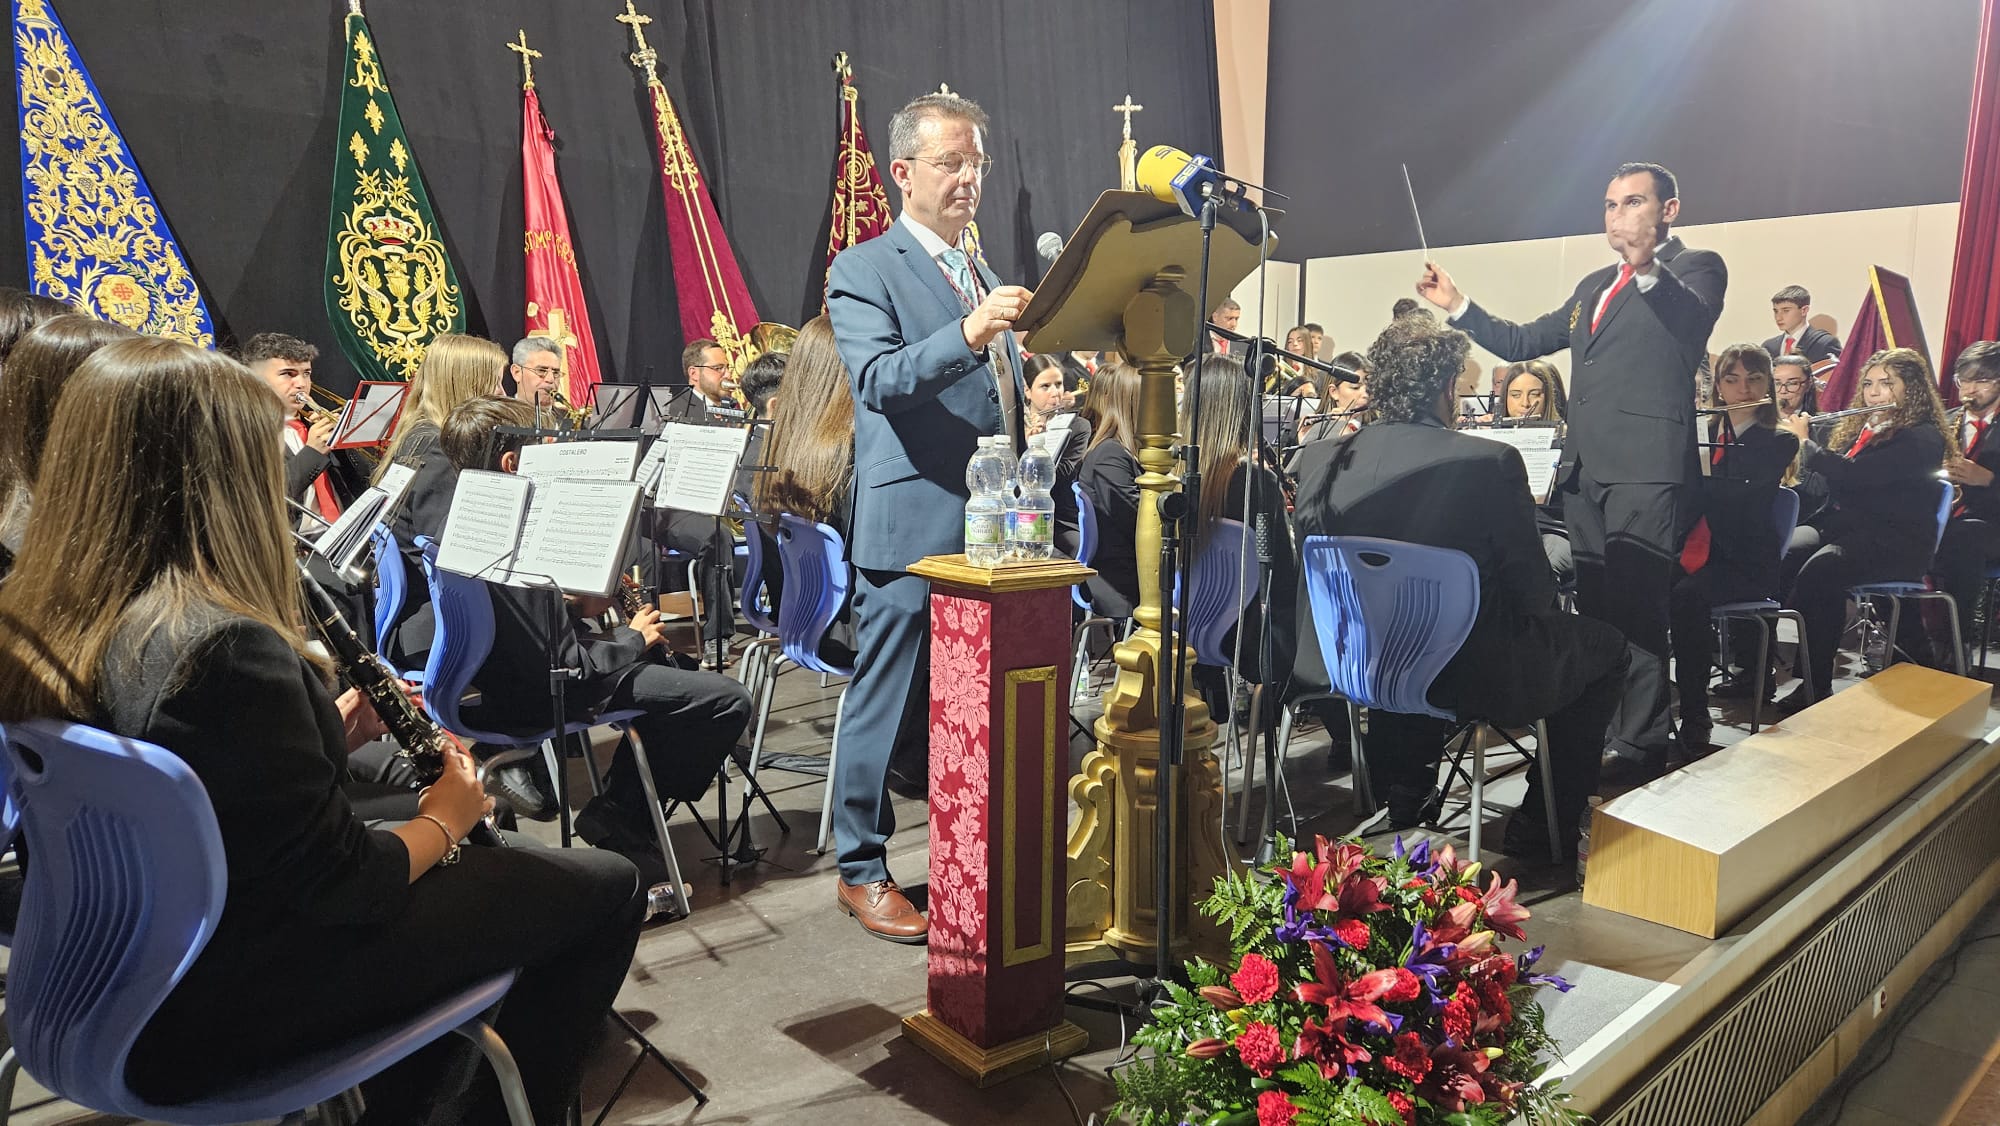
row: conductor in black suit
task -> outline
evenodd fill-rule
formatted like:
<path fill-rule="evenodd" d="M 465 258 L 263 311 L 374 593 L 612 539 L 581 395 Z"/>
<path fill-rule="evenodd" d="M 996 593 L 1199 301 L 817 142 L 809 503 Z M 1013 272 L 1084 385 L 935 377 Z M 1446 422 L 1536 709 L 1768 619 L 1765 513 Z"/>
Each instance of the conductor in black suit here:
<path fill-rule="evenodd" d="M 1783 355 L 1802 355 L 1815 366 L 1830 358 L 1837 359 L 1841 351 L 1841 342 L 1830 333 L 1809 323 L 1811 296 L 1802 286 L 1792 285 L 1780 290 L 1772 296 L 1773 317 L 1779 334 L 1763 342 L 1763 349 L 1774 359 Z"/>
<path fill-rule="evenodd" d="M 1606 727 L 1619 698 L 1628 658 L 1619 634 L 1603 622 L 1561 611 L 1537 525 L 1535 504 L 1521 456 L 1513 447 L 1449 429 L 1455 409 L 1454 383 L 1469 349 L 1465 336 L 1428 318 L 1406 316 L 1384 331 L 1367 353 L 1370 398 L 1379 420 L 1346 436 L 1308 444 L 1300 450 L 1294 526 L 1300 542 L 1317 535 L 1367 536 L 1463 551 L 1479 572 L 1478 614 L 1466 639 L 1426 693 L 1430 704 L 1464 718 L 1481 717 L 1508 728 L 1548 720 L 1556 818 L 1564 857 L 1573 856 L 1580 819 L 1596 787 Z M 1436 764 L 1449 725 L 1441 719 L 1372 711 L 1366 745 L 1369 769 L 1386 791 L 1388 821 L 1393 828 L 1409 828 L 1434 813 Z M 1281 631 L 1296 618 L 1302 643 L 1296 645 L 1295 690 L 1324 690 L 1328 681 L 1302 580 L 1298 590 L 1274 590 L 1273 621 Z M 1549 854 L 1539 775 L 1531 774 L 1526 798 L 1506 831 L 1504 851 L 1530 863 Z M 1295 597 L 1296 615 L 1282 613 L 1287 597 Z"/>
<path fill-rule="evenodd" d="M 1727 287 L 1726 267 L 1716 253 L 1686 248 L 1668 229 L 1681 210 L 1675 178 L 1660 164 L 1630 163 L 1618 167 L 1603 199 L 1606 239 L 1621 261 L 1587 275 L 1564 305 L 1532 321 L 1517 324 L 1494 316 L 1459 292 L 1447 273 L 1431 262 L 1417 285 L 1418 294 L 1449 313 L 1450 320 L 1483 347 L 1511 363 L 1530 360 L 1569 346 L 1572 396 L 1560 480 L 1563 513 L 1575 557 L 1579 611 L 1615 626 L 1626 638 L 1632 658 L 1622 702 L 1606 746 L 1626 762 L 1609 765 L 1620 774 L 1642 775 L 1663 769 L 1668 737 L 1668 603 L 1689 499 L 1682 494 L 1698 475 L 1693 421 L 1695 378 Z"/>

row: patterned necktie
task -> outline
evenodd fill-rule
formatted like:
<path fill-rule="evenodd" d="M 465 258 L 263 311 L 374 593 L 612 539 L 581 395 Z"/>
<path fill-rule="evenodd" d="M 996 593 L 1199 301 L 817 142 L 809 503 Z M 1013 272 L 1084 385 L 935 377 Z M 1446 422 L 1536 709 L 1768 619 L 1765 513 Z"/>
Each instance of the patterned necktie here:
<path fill-rule="evenodd" d="M 1592 322 L 1591 328 L 1593 333 L 1597 331 L 1604 315 L 1619 292 L 1633 277 L 1633 267 L 1629 264 L 1621 264 L 1617 279 L 1607 292 Z"/>
<path fill-rule="evenodd" d="M 1016 431 L 1015 391 L 1003 335 L 988 346 L 1001 409 L 1003 432 L 1019 447 Z M 968 256 L 959 248 L 947 248 L 940 257 L 950 274 L 964 311 L 969 314 L 978 304 L 981 290 Z"/>

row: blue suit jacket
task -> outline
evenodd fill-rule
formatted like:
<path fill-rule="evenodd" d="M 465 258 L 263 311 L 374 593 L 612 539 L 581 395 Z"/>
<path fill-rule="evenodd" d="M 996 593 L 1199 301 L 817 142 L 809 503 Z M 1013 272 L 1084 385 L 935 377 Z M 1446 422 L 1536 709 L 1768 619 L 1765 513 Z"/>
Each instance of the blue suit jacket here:
<path fill-rule="evenodd" d="M 850 376 L 855 398 L 855 465 L 850 558 L 857 567 L 899 571 L 924 556 L 962 552 L 965 469 L 983 436 L 1006 433 L 992 367 L 966 346 L 960 325 L 964 313 L 958 296 L 912 233 L 899 220 L 887 233 L 839 253 L 829 269 L 827 304 L 838 349 Z M 1020 380 L 1020 352 L 1010 332 L 990 346 L 1007 348 L 1018 404 L 1026 401 Z M 983 265 L 980 273 L 988 289 L 1000 283 Z"/>

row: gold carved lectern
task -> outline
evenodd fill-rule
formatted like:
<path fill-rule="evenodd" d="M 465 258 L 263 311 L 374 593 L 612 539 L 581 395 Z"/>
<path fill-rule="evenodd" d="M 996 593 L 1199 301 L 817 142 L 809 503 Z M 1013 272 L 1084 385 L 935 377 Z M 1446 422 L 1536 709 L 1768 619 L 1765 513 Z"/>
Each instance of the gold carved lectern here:
<path fill-rule="evenodd" d="M 1181 486 L 1173 471 L 1177 427 L 1175 377 L 1182 358 L 1195 352 L 1201 244 L 1200 224 L 1171 204 L 1141 192 L 1111 191 L 1101 194 L 1042 283 L 1018 324 L 1035 353 L 1117 348 L 1141 371 L 1139 507 L 1136 538 L 1141 593 L 1134 634 L 1113 650 L 1118 671 L 1095 729 L 1096 744 L 1069 785 L 1080 815 L 1068 842 L 1067 940 L 1073 957 L 1105 949 L 1142 964 L 1152 964 L 1162 905 L 1156 902 L 1156 802 L 1161 720 L 1169 686 L 1162 675 L 1164 593 L 1157 573 L 1162 531 L 1158 500 Z M 1167 905 L 1168 932 L 1179 946 L 1222 952 L 1221 937 L 1191 908 L 1225 866 L 1220 833 L 1223 799 L 1213 746 L 1216 729 L 1200 699 L 1188 698 L 1183 760 L 1169 810 L 1177 903 Z M 1208 275 L 1209 301 L 1220 301 L 1259 261 L 1260 226 L 1254 216 L 1224 208 L 1214 229 Z"/>

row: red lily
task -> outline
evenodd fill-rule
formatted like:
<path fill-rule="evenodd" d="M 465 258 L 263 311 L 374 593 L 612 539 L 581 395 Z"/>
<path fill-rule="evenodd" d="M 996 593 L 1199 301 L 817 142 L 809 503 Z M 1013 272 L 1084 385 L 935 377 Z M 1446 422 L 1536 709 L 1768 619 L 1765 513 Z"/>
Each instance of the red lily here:
<path fill-rule="evenodd" d="M 1302 1003 L 1325 1005 L 1330 1023 L 1337 1029 L 1345 1019 L 1355 1019 L 1385 1032 L 1392 1030 L 1394 1023 L 1388 1013 L 1375 1003 L 1398 985 L 1396 969 L 1379 970 L 1350 981 L 1343 979 L 1332 955 L 1324 943 L 1312 942 L 1315 980 L 1295 986 L 1294 997 Z"/>
<path fill-rule="evenodd" d="M 1427 949 L 1449 944 L 1456 943 L 1465 938 L 1477 917 L 1479 905 L 1475 903 L 1461 902 L 1445 912 L 1441 919 L 1427 926 Z"/>
<path fill-rule="evenodd" d="M 1489 1072 L 1490 1059 L 1483 1051 L 1440 1045 L 1432 1051 L 1432 1069 L 1416 1089 L 1418 1094 L 1443 1110 L 1462 1114 L 1467 1104 L 1480 1104 L 1492 1099 L 1505 1099 L 1509 1086 Z"/>
<path fill-rule="evenodd" d="M 1516 902 L 1517 881 L 1509 880 L 1505 885 L 1501 885 L 1499 875 L 1495 872 L 1482 900 L 1482 906 L 1488 922 L 1494 929 L 1518 941 L 1525 940 L 1525 935 L 1518 923 L 1531 917 L 1529 910 Z"/>
<path fill-rule="evenodd" d="M 1344 1075 L 1351 1066 L 1369 1062 L 1373 1057 L 1368 1050 L 1347 1040 L 1343 1032 L 1344 1022 L 1320 1022 L 1308 1019 L 1303 1025 L 1294 1047 L 1293 1059 L 1310 1059 L 1318 1065 L 1324 1078 L 1331 1079 Z"/>

